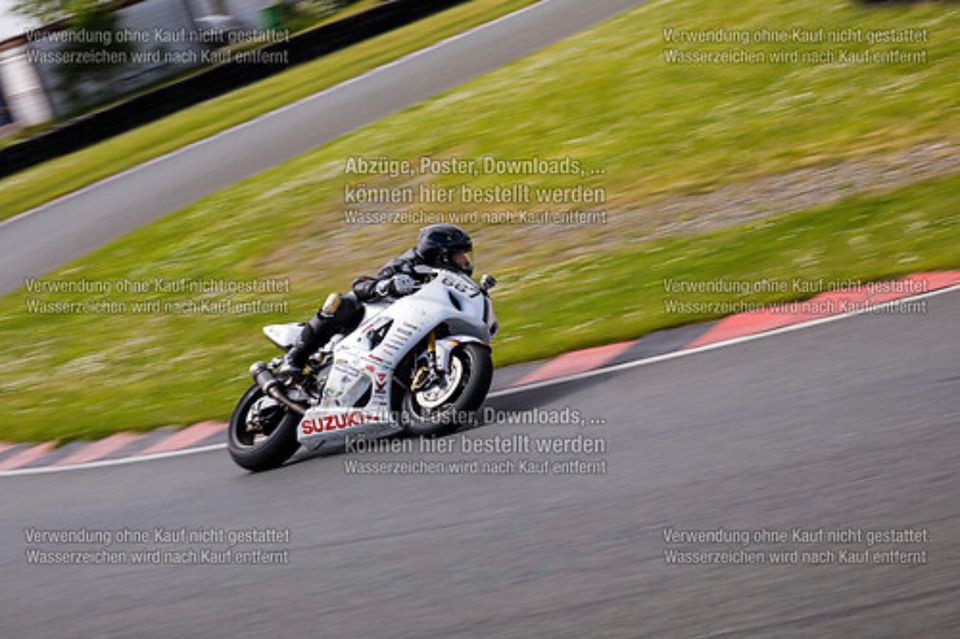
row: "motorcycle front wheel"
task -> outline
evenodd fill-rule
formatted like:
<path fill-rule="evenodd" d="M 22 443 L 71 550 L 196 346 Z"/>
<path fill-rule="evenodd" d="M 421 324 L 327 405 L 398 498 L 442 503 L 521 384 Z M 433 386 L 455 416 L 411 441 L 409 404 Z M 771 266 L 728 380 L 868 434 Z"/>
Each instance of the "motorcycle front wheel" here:
<path fill-rule="evenodd" d="M 429 437 L 446 435 L 454 431 L 462 425 L 470 422 L 485 399 L 492 380 L 493 367 L 490 350 L 485 346 L 475 343 L 468 343 L 458 347 L 451 353 L 450 372 L 442 383 L 420 391 L 407 390 L 402 399 L 402 420 L 404 429 L 411 435 Z"/>
<path fill-rule="evenodd" d="M 257 384 L 253 384 L 241 398 L 231 416 L 228 428 L 228 451 L 233 460 L 240 466 L 250 471 L 257 472 L 278 468 L 298 450 L 297 426 L 301 417 L 281 406 L 274 406 Z M 251 417 L 252 409 L 258 412 L 256 419 Z"/>

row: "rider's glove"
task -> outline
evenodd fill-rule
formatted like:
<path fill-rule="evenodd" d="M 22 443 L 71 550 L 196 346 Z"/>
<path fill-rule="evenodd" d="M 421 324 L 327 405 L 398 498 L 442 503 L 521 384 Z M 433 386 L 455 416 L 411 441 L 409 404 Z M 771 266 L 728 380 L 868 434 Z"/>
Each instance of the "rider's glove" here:
<path fill-rule="evenodd" d="M 398 274 L 389 279 L 377 283 L 376 288 L 376 292 L 381 296 L 400 296 L 409 294 L 415 289 L 416 283 L 410 275 L 402 274 Z"/>

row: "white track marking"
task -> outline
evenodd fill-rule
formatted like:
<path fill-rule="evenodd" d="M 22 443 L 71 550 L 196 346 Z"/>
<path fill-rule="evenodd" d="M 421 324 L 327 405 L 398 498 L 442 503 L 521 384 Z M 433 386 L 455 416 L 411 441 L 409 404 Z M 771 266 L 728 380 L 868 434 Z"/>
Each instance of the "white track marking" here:
<path fill-rule="evenodd" d="M 207 452 L 226 448 L 226 443 L 207 445 L 206 446 L 121 458 L 58 466 L 48 466 L 18 469 L 0 472 L 0 477 L 9 476 L 42 474 L 62 472 L 82 469 L 121 465 L 187 455 L 196 453 Z"/>
<path fill-rule="evenodd" d="M 960 290 L 960 284 L 874 305 L 841 314 L 806 321 L 756 333 L 707 344 L 692 348 L 684 349 L 642 359 L 573 374 L 559 378 L 546 380 L 490 393 L 487 397 L 497 397 L 557 384 L 584 379 L 613 372 L 621 371 L 706 352 L 713 350 L 821 325 L 868 313 L 907 302 L 919 300 Z"/>
<path fill-rule="evenodd" d="M 502 397 L 555 385 L 681 358 L 761 339 L 805 329 L 869 313 L 899 304 L 933 297 L 960 290 L 960 284 L 859 309 L 850 312 L 807 321 L 762 332 L 729 339 L 697 347 L 675 351 L 647 358 L 542 381 L 521 386 L 513 387 L 490 393 L 487 398 Z M 0 477 L 43 474 L 129 464 L 224 449 L 226 444 L 222 443 L 195 448 L 124 458 L 89 462 L 79 464 L 18 469 L 0 472 Z"/>
<path fill-rule="evenodd" d="M 315 93 L 233 126 L 149 160 L 49 201 L 34 208 L 0 221 L 0 228 L 63 202 L 155 164 L 166 161 L 190 150 L 258 123 L 367 79 L 454 42 L 500 23 L 514 18 L 550 3 L 555 0 L 540 0 L 535 3 L 476 26 L 466 31 L 455 34 L 421 49 L 417 50 Z"/>

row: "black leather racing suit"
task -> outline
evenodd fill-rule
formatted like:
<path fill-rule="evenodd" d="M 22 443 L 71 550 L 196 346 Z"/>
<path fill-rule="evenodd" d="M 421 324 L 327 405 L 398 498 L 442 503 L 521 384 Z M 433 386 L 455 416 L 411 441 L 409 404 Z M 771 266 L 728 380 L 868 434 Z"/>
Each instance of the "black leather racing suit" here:
<path fill-rule="evenodd" d="M 414 267 L 426 264 L 414 249 L 410 249 L 386 263 L 377 273 L 375 277 L 363 276 L 354 281 L 352 287 L 353 294 L 358 300 L 363 302 L 374 301 L 383 297 L 376 290 L 377 284 L 390 279 L 394 276 L 400 274 L 405 274 L 415 277 Z"/>
<path fill-rule="evenodd" d="M 414 268 L 426 263 L 414 249 L 410 249 L 386 263 L 373 277 L 363 276 L 353 282 L 351 293 L 339 295 L 339 305 L 328 300 L 304 326 L 296 344 L 288 352 L 284 360 L 284 369 L 289 371 L 302 369 L 310 355 L 324 345 L 334 334 L 350 332 L 356 328 L 362 319 L 362 302 L 372 302 L 388 296 L 397 297 L 396 293 L 389 291 L 381 293 L 384 287 L 377 285 L 389 281 L 396 275 L 405 274 L 415 277 Z"/>

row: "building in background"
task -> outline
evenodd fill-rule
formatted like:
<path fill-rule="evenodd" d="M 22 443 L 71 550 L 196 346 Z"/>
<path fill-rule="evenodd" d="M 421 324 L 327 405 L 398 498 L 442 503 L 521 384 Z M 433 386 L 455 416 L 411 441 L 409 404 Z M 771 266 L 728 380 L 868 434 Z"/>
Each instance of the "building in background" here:
<path fill-rule="evenodd" d="M 36 69 L 30 62 L 27 56 L 27 47 L 21 43 L 19 46 L 0 47 L 0 99 L 5 103 L 7 119 L 6 125 L 15 124 L 21 126 L 29 126 L 43 123 L 50 119 L 53 115 L 48 97 Z"/>
<path fill-rule="evenodd" d="M 128 42 L 127 62 L 103 73 L 74 82 L 68 82 L 63 68 L 48 55 L 64 49 L 63 25 L 50 25 L 7 37 L 0 42 L 0 103 L 7 109 L 0 112 L 0 126 L 6 118 L 18 126 L 36 125 L 57 117 L 64 117 L 152 85 L 202 64 L 202 52 L 217 45 L 197 39 L 178 35 L 203 32 L 212 28 L 249 30 L 263 28 L 263 10 L 276 0 L 121 0 L 115 12 L 117 30 L 142 35 L 134 42 Z M 3 35 L 8 35 L 13 22 L 5 19 Z M 29 22 L 20 20 L 21 28 L 30 28 Z M 8 11 L 8 7 L 0 3 L 0 9 Z"/>

